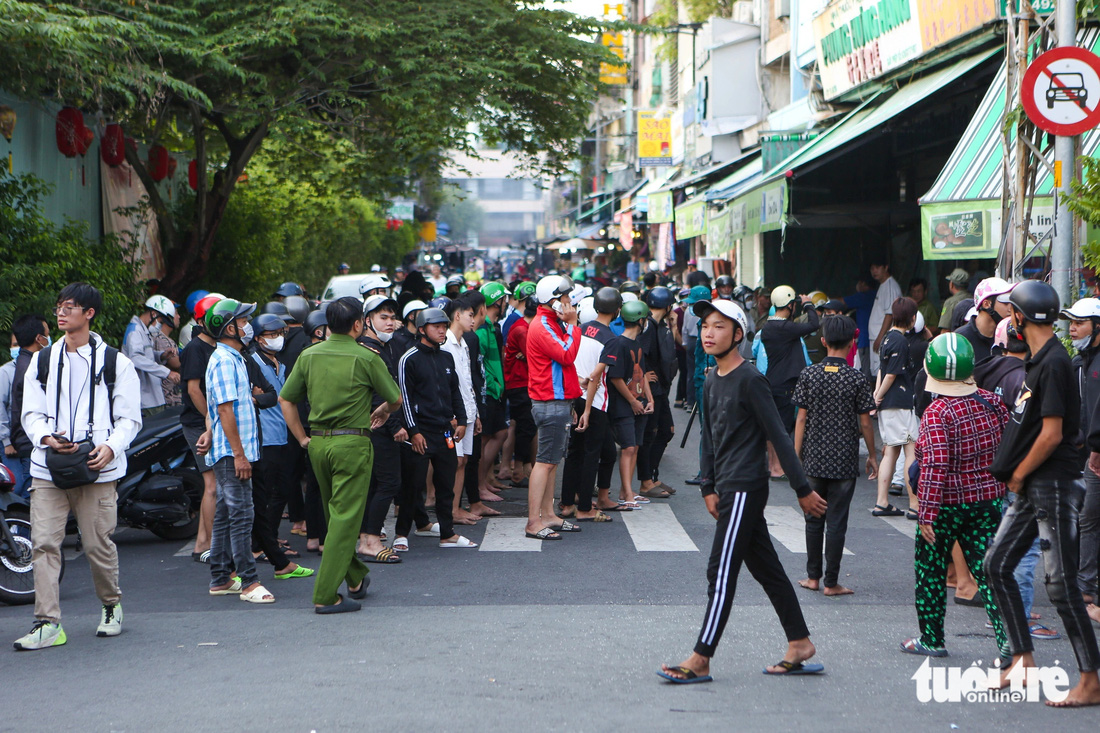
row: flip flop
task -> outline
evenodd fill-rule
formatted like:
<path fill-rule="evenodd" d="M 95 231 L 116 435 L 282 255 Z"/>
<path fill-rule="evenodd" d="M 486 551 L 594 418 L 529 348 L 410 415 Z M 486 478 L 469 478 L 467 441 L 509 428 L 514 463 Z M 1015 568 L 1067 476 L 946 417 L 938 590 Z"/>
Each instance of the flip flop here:
<path fill-rule="evenodd" d="M 671 494 L 676 494 L 676 489 L 670 486 L 662 481 L 657 485 L 662 489 Z"/>
<path fill-rule="evenodd" d="M 816 675 L 824 672 L 824 665 L 817 663 L 806 664 L 804 663 L 792 663 L 785 660 L 782 660 L 774 665 L 783 669 L 783 672 L 769 672 L 766 666 L 763 670 L 763 674 L 776 676 L 807 675 Z"/>
<path fill-rule="evenodd" d="M 454 542 L 444 542 L 442 540 L 439 544 L 440 548 L 447 549 L 473 549 L 478 547 L 478 544 L 463 536 L 458 536 L 458 539 Z"/>
<path fill-rule="evenodd" d="M 231 586 L 225 589 L 210 589 L 208 593 L 212 596 L 220 596 L 240 594 L 242 589 L 241 581 L 237 580 L 234 580 Z"/>
<path fill-rule="evenodd" d="M 618 511 L 630 511 L 642 508 L 641 507 L 641 503 L 632 501 L 627 501 L 619 500 L 619 506 L 623 508 Z"/>
<path fill-rule="evenodd" d="M 599 511 L 608 512 L 628 512 L 633 510 L 631 508 L 617 503 L 614 507 L 596 507 Z"/>
<path fill-rule="evenodd" d="M 300 566 L 298 566 L 294 571 L 284 574 L 275 573 L 274 577 L 281 580 L 283 579 L 302 578 L 314 575 L 314 570 Z"/>
<path fill-rule="evenodd" d="M 370 584 L 370 577 L 368 574 L 361 582 L 360 587 L 356 590 L 348 589 L 348 597 L 357 600 L 364 600 L 367 596 L 367 590 Z"/>
<path fill-rule="evenodd" d="M 935 648 L 924 645 L 919 638 L 911 638 L 902 643 L 900 647 L 903 652 L 916 655 L 920 655 L 939 658 L 948 657 L 948 651 L 944 648 Z"/>
<path fill-rule="evenodd" d="M 353 612 L 361 610 L 361 605 L 357 602 L 353 600 L 345 599 L 338 594 L 338 599 L 341 599 L 337 603 L 332 605 L 315 607 L 314 610 L 316 614 L 326 615 Z"/>
<path fill-rule="evenodd" d="M 699 675 L 688 668 L 680 666 L 669 668 L 685 676 L 681 678 L 673 676 L 662 670 L 656 671 L 659 676 L 672 683 L 679 684 L 688 684 L 703 683 L 713 681 L 712 675 Z"/>
<path fill-rule="evenodd" d="M 400 563 L 401 559 L 392 548 L 384 548 L 374 555 L 363 553 L 358 556 L 362 561 L 367 563 L 388 564 Z"/>
<path fill-rule="evenodd" d="M 1029 623 L 1029 633 L 1032 638 L 1043 640 L 1057 640 L 1061 638 L 1060 633 L 1050 628 L 1038 623 Z M 1046 634 L 1040 632 L 1050 632 Z"/>
<path fill-rule="evenodd" d="M 409 552 L 409 545 L 407 537 L 398 537 L 393 541 L 391 548 L 396 552 Z"/>
<path fill-rule="evenodd" d="M 302 536 L 303 537 L 307 536 L 307 531 L 304 529 L 295 529 L 293 527 L 290 531 L 292 535 Z"/>
<path fill-rule="evenodd" d="M 546 526 L 554 532 L 565 532 L 569 533 L 574 532 L 580 532 L 583 530 L 579 526 L 568 520 L 563 520 L 562 524 L 558 526 L 550 525 Z"/>
<path fill-rule="evenodd" d="M 440 528 L 438 523 L 432 523 L 427 530 L 422 530 L 418 529 L 414 530 L 414 535 L 420 537 L 440 537 Z"/>
<path fill-rule="evenodd" d="M 556 533 L 548 527 L 545 527 L 536 533 L 525 532 L 525 536 L 528 538 L 546 541 L 554 541 L 562 539 L 561 535 Z"/>
<path fill-rule="evenodd" d="M 589 522 L 602 523 L 613 522 L 614 519 L 601 511 L 598 511 L 594 517 L 586 518 L 577 518 L 576 522 Z"/>
<path fill-rule="evenodd" d="M 206 550 L 205 552 L 199 553 L 191 552 L 192 561 L 204 564 L 210 564 L 210 550 Z"/>
<path fill-rule="evenodd" d="M 641 495 L 648 498 L 665 499 L 670 498 L 671 494 L 658 486 L 656 486 L 650 489 L 641 491 Z"/>
<path fill-rule="evenodd" d="M 639 495 L 635 495 L 633 498 L 633 502 L 643 505 L 652 503 L 649 499 L 643 496 Z"/>

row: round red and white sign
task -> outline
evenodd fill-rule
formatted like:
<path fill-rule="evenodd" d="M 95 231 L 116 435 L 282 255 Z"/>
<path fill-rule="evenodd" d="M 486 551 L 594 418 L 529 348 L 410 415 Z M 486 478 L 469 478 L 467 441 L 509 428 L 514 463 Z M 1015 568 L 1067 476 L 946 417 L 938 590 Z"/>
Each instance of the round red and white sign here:
<path fill-rule="evenodd" d="M 1021 99 L 1026 115 L 1041 129 L 1057 136 L 1075 136 L 1100 125 L 1100 57 L 1080 47 L 1061 47 L 1041 54 L 1028 67 L 1022 80 Z"/>

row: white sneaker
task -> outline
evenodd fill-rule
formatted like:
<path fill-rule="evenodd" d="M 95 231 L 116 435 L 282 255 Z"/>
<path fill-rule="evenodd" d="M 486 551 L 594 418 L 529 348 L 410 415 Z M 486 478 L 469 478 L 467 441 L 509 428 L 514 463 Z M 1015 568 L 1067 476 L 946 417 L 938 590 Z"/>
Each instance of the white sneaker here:
<path fill-rule="evenodd" d="M 30 633 L 14 641 L 14 650 L 36 650 L 63 645 L 68 641 L 65 633 L 60 625 L 40 619 L 36 621 Z"/>
<path fill-rule="evenodd" d="M 417 529 L 414 531 L 414 535 L 420 537 L 440 537 L 440 527 L 438 523 L 432 523 L 427 530 L 423 530 Z"/>
<path fill-rule="evenodd" d="M 101 612 L 101 622 L 97 628 L 96 637 L 109 637 L 118 636 L 121 632 L 121 623 L 123 619 L 123 613 L 120 603 L 113 605 L 103 605 Z"/>

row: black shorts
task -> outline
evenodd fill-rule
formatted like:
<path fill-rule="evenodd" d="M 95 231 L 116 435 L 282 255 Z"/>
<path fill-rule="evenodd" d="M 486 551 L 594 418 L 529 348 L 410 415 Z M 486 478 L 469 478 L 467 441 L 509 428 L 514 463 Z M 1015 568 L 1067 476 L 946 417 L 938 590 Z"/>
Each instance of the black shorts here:
<path fill-rule="evenodd" d="M 616 418 L 612 420 L 612 433 L 617 444 L 622 448 L 636 447 L 643 444 L 645 429 L 649 418 L 647 414 Z"/>
<path fill-rule="evenodd" d="M 795 428 L 797 413 L 797 409 L 792 400 L 793 389 L 789 390 L 773 390 L 772 396 L 780 418 L 788 435 L 793 433 Z"/>
<path fill-rule="evenodd" d="M 482 435 L 488 437 L 493 435 L 508 428 L 508 423 L 505 416 L 505 407 L 502 401 L 486 396 L 486 404 L 479 406 L 479 415 L 482 425 Z"/>

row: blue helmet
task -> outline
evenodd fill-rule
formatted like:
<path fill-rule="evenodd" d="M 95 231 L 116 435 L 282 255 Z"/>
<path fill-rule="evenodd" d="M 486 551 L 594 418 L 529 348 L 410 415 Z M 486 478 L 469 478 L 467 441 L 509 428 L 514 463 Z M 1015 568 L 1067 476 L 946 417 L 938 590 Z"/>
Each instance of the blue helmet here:
<path fill-rule="evenodd" d="M 193 315 L 195 307 L 200 300 L 210 294 L 208 290 L 195 290 L 188 295 L 185 301 L 186 310 Z"/>

